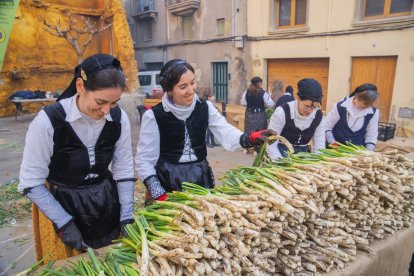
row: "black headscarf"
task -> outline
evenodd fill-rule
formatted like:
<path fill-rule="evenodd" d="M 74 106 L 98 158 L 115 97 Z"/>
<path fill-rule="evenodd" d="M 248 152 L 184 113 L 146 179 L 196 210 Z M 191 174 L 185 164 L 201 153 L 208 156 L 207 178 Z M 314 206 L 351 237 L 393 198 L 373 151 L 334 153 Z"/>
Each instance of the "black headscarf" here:
<path fill-rule="evenodd" d="M 352 97 L 359 93 L 370 90 L 372 91 L 376 91 L 378 93 L 377 87 L 373 84 L 369 83 L 365 83 L 355 88 L 355 90 L 351 93 L 349 97 Z"/>
<path fill-rule="evenodd" d="M 320 84 L 317 80 L 311 78 L 307 78 L 300 80 L 297 85 L 298 89 L 297 96 L 302 100 L 309 100 L 313 102 L 317 102 L 321 103 L 322 98 L 323 96 L 322 92 L 322 88 Z"/>
<path fill-rule="evenodd" d="M 77 92 L 76 89 L 76 80 L 81 77 L 85 81 L 87 81 L 87 76 L 96 73 L 104 69 L 115 69 L 123 71 L 119 60 L 111 55 L 105 54 L 96 54 L 91 56 L 90 56 L 84 60 L 81 64 L 77 65 L 74 70 L 74 77 L 69 85 L 62 94 L 58 97 L 57 101 L 74 96 Z"/>

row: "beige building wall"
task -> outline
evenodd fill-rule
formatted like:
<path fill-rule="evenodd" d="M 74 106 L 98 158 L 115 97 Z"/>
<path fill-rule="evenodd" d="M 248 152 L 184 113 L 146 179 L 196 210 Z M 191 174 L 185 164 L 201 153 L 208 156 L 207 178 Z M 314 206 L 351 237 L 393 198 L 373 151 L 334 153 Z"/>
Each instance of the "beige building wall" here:
<path fill-rule="evenodd" d="M 306 27 L 297 29 L 274 30 L 272 24 L 274 1 L 270 0 L 259 0 L 255 1 L 248 1 L 247 11 L 248 33 L 250 40 L 252 63 L 251 73 L 266 76 L 267 72 L 267 60 L 281 58 L 310 58 L 321 57 L 330 58 L 327 106 L 328 111 L 332 108 L 333 104 L 349 94 L 351 81 L 352 57 L 397 56 L 397 64 L 395 76 L 389 121 L 394 122 L 400 127 L 404 127 L 407 132 L 414 137 L 414 120 L 398 118 L 398 112 L 401 107 L 414 108 L 414 19 L 412 15 L 400 18 L 371 21 L 369 22 L 359 20 L 360 8 L 361 1 L 352 1 L 316 0 L 308 1 Z"/>
<path fill-rule="evenodd" d="M 142 22 L 138 22 L 132 31 L 136 38 L 135 48 L 139 69 L 144 68 L 144 63 L 159 61 L 166 62 L 171 59 L 176 58 L 185 59 L 193 65 L 196 70 L 196 76 L 200 93 L 213 86 L 212 67 L 212 62 L 227 62 L 229 75 L 228 86 L 228 102 L 236 103 L 247 86 L 246 72 L 250 70 L 249 60 L 246 56 L 246 44 L 241 42 L 247 31 L 247 22 L 246 18 L 247 0 L 236 0 L 182 1 L 180 2 L 199 2 L 199 7 L 192 13 L 188 13 L 192 18 L 192 38 L 185 39 L 183 34 L 184 24 L 183 16 L 176 14 L 170 6 L 165 6 L 165 0 L 154 0 L 157 19 L 152 21 L 152 39 L 145 41 L 142 26 Z M 224 34 L 217 35 L 217 19 L 224 18 Z M 233 41 L 236 36 L 238 42 Z"/>

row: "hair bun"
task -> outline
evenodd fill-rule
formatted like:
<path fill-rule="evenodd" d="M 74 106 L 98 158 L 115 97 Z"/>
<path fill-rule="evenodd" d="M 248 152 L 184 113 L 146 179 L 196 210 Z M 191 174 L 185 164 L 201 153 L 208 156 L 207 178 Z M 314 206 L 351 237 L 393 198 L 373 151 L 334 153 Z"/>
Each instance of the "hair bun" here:
<path fill-rule="evenodd" d="M 116 58 L 114 58 L 112 64 L 114 68 L 119 68 L 121 64 L 121 62 Z"/>

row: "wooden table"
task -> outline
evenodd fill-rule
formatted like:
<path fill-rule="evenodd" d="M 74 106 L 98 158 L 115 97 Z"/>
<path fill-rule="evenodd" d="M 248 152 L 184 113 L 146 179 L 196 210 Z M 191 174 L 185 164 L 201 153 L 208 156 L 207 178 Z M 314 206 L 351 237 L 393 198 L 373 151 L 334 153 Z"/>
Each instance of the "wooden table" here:
<path fill-rule="evenodd" d="M 40 99 L 11 99 L 10 101 L 14 103 L 15 105 L 16 110 L 15 113 L 15 120 L 17 120 L 17 116 L 22 114 L 23 107 L 23 103 L 24 104 L 38 103 L 41 104 L 41 108 L 47 104 L 48 103 L 57 101 L 56 100 L 56 98 L 44 98 Z M 19 102 L 21 106 L 21 110 L 19 110 L 18 106 Z"/>

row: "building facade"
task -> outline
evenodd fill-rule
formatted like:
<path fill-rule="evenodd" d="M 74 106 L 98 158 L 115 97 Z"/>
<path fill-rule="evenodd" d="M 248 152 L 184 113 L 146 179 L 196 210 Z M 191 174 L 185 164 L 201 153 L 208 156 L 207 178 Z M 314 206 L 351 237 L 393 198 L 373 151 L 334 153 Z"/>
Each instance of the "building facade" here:
<path fill-rule="evenodd" d="M 170 58 L 184 58 L 194 65 L 200 89 L 213 88 L 219 100 L 237 104 L 251 77 L 257 75 L 263 77 L 265 86 L 276 96 L 281 94 L 285 86 L 292 85 L 296 91 L 296 84 L 301 78 L 312 77 L 320 81 L 324 90 L 323 110 L 328 111 L 332 108 L 333 104 L 349 94 L 358 85 L 368 82 L 376 83 L 381 97 L 375 106 L 381 111 L 381 121 L 396 123 L 402 135 L 414 137 L 414 23 L 413 0 L 355 0 L 349 1 L 327 0 L 204 0 L 151 0 L 131 1 L 130 24 L 135 43 L 136 57 L 140 68 L 155 69 Z"/>
<path fill-rule="evenodd" d="M 243 37 L 247 31 L 246 13 L 247 9 L 247 1 L 242 0 L 212 1 L 190 0 L 131 0 L 126 2 L 132 36 L 135 42 L 136 56 L 138 63 L 139 70 L 153 70 L 158 69 L 168 60 L 174 58 L 186 59 L 194 67 L 198 84 L 198 91 L 201 96 L 205 89 L 214 89 L 218 101 L 235 102 L 247 85 L 246 76 L 250 70 L 245 57 L 246 52 Z"/>

